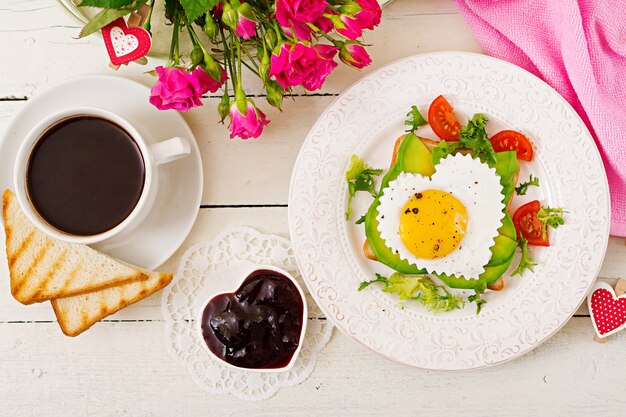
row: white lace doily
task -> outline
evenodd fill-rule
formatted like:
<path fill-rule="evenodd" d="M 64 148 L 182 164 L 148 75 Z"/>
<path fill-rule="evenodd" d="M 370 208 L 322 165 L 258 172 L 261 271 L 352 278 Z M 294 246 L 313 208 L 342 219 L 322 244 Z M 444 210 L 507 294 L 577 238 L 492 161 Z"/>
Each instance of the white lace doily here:
<path fill-rule="evenodd" d="M 318 354 L 329 341 L 333 328 L 330 322 L 324 319 L 322 313 L 308 293 L 298 270 L 290 242 L 286 239 L 271 235 L 265 235 L 247 227 L 240 227 L 223 232 L 212 241 L 202 242 L 190 248 L 184 255 L 171 285 L 165 289 L 162 295 L 162 309 L 166 324 L 166 345 L 171 356 L 187 369 L 196 383 L 208 392 L 221 394 L 229 393 L 246 400 L 259 400 L 271 397 L 282 387 L 297 385 L 309 377 L 316 364 Z M 292 369 L 286 372 L 259 373 L 230 368 L 208 354 L 195 322 L 199 315 L 198 306 L 204 299 L 198 302 L 207 288 L 220 279 L 232 279 L 233 274 L 219 272 L 247 266 L 251 263 L 273 265 L 288 271 L 300 282 L 306 293 L 309 315 L 305 340 L 297 360 Z"/>

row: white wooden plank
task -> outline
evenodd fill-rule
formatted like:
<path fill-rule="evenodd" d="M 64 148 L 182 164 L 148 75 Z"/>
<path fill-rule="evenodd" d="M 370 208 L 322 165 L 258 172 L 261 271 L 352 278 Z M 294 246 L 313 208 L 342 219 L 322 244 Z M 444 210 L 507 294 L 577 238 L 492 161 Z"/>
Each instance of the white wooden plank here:
<path fill-rule="evenodd" d="M 101 38 L 91 36 L 84 39 L 76 39 L 80 28 L 53 0 L 4 0 L 0 6 L 0 48 L 3 52 L 1 75 L 3 80 L 0 86 L 0 97 L 29 97 L 51 85 L 72 77 L 86 74 L 109 73 L 107 56 Z M 375 63 L 366 72 L 373 70 L 395 59 L 416 53 L 437 50 L 463 50 L 480 51 L 479 46 L 459 15 L 451 0 L 430 0 L 426 1 L 396 0 L 385 8 L 381 25 L 375 31 L 368 34 L 365 41 L 372 44 L 370 51 Z M 340 68 L 329 80 L 322 93 L 339 93 L 359 77 L 360 73 L 349 68 Z M 143 74 L 147 67 L 133 65 L 118 70 L 125 76 L 148 84 L 152 83 L 151 77 Z M 260 84 L 256 82 L 247 82 L 249 93 L 260 93 Z M 158 65 L 160 61 L 152 60 L 151 65 Z"/>
<path fill-rule="evenodd" d="M 626 332 L 615 335 L 603 346 L 593 341 L 593 330 L 588 318 L 575 318 L 543 346 L 516 360 L 499 366 L 478 371 L 448 373 L 417 370 L 390 362 L 336 331 L 327 348 L 321 352 L 317 366 L 310 378 L 299 386 L 282 390 L 274 397 L 258 403 L 243 402 L 230 396 L 211 395 L 197 387 L 184 369 L 167 356 L 163 339 L 163 322 L 105 323 L 98 332 L 87 333 L 75 339 L 65 338 L 54 324 L 0 324 L 0 413 L 5 416 L 174 416 L 225 415 L 270 417 L 291 415 L 304 416 L 375 416 L 456 415 L 490 417 L 515 416 L 621 416 L 626 403 L 623 393 L 626 362 L 622 361 Z"/>
<path fill-rule="evenodd" d="M 161 269 L 165 271 L 175 271 L 185 250 L 196 243 L 214 238 L 219 233 L 229 228 L 237 226 L 250 226 L 262 232 L 288 237 L 287 208 L 221 208 L 219 209 L 202 209 L 189 237 L 183 245 L 176 253 Z M 9 287 L 9 280 L 6 272 L 0 272 L 0 322 L 17 321 L 49 321 L 55 319 L 49 303 L 45 303 L 26 306 L 21 305 L 11 297 Z M 625 240 L 620 238 L 611 238 L 605 262 L 599 276 L 613 285 L 617 277 L 623 277 L 626 266 L 624 262 L 626 251 Z M 111 316 L 110 320 L 162 320 L 159 295 L 154 295 Z M 587 314 L 587 307 L 585 302 L 576 314 Z M 2 271 L 7 267 L 3 265 Z"/>

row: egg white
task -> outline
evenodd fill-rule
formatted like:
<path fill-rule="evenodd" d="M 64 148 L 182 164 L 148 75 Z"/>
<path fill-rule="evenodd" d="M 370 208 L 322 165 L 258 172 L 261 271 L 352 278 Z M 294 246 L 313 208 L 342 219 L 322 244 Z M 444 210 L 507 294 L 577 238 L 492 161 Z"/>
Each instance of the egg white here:
<path fill-rule="evenodd" d="M 469 155 L 456 154 L 447 156 L 436 167 L 436 171 L 430 178 L 418 174 L 402 173 L 395 180 L 390 182 L 380 199 L 377 219 L 379 223 L 378 229 L 382 238 L 391 250 L 405 260 L 421 269 L 426 269 L 429 273 L 462 276 L 468 279 L 477 277 L 484 272 L 484 266 L 489 262 L 491 255 L 490 249 L 493 245 L 504 216 L 504 208 L 502 190 L 499 177 L 494 169 Z M 403 207 L 415 193 L 432 189 L 437 189 L 451 194 L 459 200 L 466 208 L 468 219 L 466 232 L 458 247 L 448 255 L 435 259 L 421 259 L 412 254 L 402 241 L 399 234 L 400 216 Z"/>

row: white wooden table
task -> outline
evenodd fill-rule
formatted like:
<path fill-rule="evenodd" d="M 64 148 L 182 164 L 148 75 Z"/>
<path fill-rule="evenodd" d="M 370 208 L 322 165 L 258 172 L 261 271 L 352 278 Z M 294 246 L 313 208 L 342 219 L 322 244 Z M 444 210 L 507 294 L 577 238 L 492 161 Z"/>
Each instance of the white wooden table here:
<path fill-rule="evenodd" d="M 613 337 L 604 345 L 593 342 L 593 329 L 584 306 L 554 338 L 524 357 L 497 367 L 473 372 L 446 373 L 417 370 L 390 362 L 336 331 L 310 378 L 299 386 L 283 390 L 264 402 L 246 403 L 229 396 L 213 396 L 197 387 L 184 369 L 174 362 L 166 353 L 159 297 L 154 296 L 116 314 L 74 340 L 61 334 L 48 303 L 25 307 L 11 299 L 5 266 L 0 272 L 0 416 L 226 416 L 335 415 L 339 416 L 412 415 L 517 416 L 526 415 L 596 415 L 617 416 L 626 414 L 626 331 Z M 285 102 L 285 113 L 269 111 L 272 122 L 260 140 L 229 140 L 225 128 L 216 124 L 217 97 L 206 98 L 203 106 L 184 115 L 196 135 L 204 159 L 205 189 L 198 221 L 184 245 L 161 269 L 173 271 L 186 248 L 231 226 L 248 225 L 265 232 L 288 236 L 287 211 L 288 184 L 296 155 L 312 123 L 335 96 L 360 77 L 360 73 L 343 67 L 332 75 L 321 92 L 299 96 Z M 101 38 L 75 39 L 80 28 L 52 0 L 0 0 L 0 135 L 15 114 L 25 106 L 29 98 L 57 82 L 85 74 L 110 74 Z M 462 50 L 480 52 L 480 47 L 450 0 L 397 0 L 385 9 L 381 26 L 367 38 L 374 62 L 369 71 L 403 56 L 435 50 Z M 611 283 L 626 274 L 626 249 L 623 239 L 611 238 L 608 253 L 599 277 Z M 150 84 L 143 67 L 133 66 L 119 70 L 119 75 Z M 249 92 L 259 91 L 253 84 Z"/>

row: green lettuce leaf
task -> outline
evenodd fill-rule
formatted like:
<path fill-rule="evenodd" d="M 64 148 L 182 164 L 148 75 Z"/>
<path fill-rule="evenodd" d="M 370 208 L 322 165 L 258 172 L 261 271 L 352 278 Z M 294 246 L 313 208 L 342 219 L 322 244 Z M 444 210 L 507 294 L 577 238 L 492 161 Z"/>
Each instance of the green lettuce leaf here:
<path fill-rule="evenodd" d="M 523 272 L 527 269 L 532 272 L 537 264 L 530 257 L 528 253 L 528 243 L 526 239 L 522 238 L 518 240 L 518 245 L 521 249 L 521 258 L 518 267 L 513 271 L 512 276 L 517 275 L 522 276 Z"/>
<path fill-rule="evenodd" d="M 346 220 L 348 220 L 352 212 L 352 200 L 358 191 L 368 191 L 372 196 L 377 197 L 377 194 L 375 190 L 375 181 L 374 177 L 379 175 L 382 173 L 382 169 L 374 169 L 366 165 L 364 161 L 356 155 L 352 155 L 349 167 L 345 174 L 349 192 L 348 207 L 346 214 Z"/>
<path fill-rule="evenodd" d="M 451 154 L 455 153 L 459 149 L 464 146 L 458 142 L 448 142 L 442 139 L 437 145 L 431 149 L 431 160 L 434 166 L 438 165 L 442 159 Z"/>
<path fill-rule="evenodd" d="M 429 124 L 428 123 L 421 114 L 415 105 L 410 108 L 412 109 L 407 113 L 407 118 L 404 124 L 409 127 L 406 131 L 409 132 L 413 132 L 421 126 Z"/>
<path fill-rule="evenodd" d="M 474 155 L 479 157 L 484 162 L 493 167 L 497 161 L 495 152 L 487 135 L 485 127 L 487 120 L 488 120 L 484 114 L 476 113 L 461 130 L 459 136 L 459 141 L 464 147 L 473 151 Z"/>
<path fill-rule="evenodd" d="M 409 276 L 398 273 L 395 273 L 388 278 L 376 273 L 376 280 L 362 282 L 359 287 L 359 291 L 376 282 L 384 284 L 383 291 L 389 293 L 396 294 L 400 300 L 415 300 L 419 302 L 429 310 L 438 313 L 463 308 L 464 302 L 462 298 L 449 292 L 446 287 L 436 285 L 431 279 L 426 276 Z"/>

